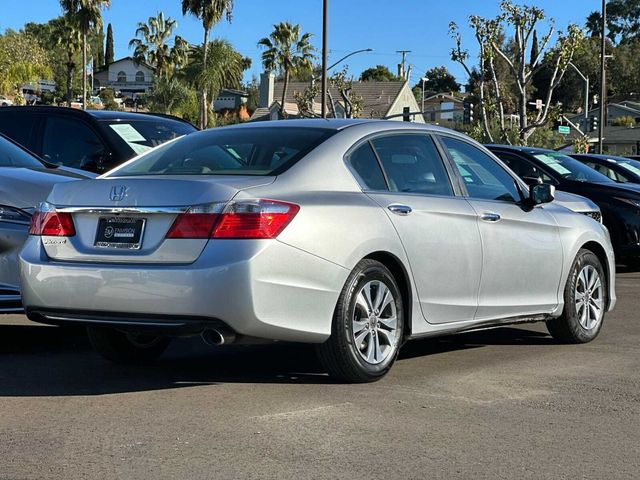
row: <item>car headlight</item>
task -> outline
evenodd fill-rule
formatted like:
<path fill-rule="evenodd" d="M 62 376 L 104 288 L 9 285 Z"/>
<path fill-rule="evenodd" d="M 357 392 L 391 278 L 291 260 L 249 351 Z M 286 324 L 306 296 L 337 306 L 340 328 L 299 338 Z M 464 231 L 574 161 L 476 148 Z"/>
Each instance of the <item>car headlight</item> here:
<path fill-rule="evenodd" d="M 5 206 L 0 205 L 0 222 L 6 222 L 24 224 L 28 225 L 31 219 L 31 215 L 24 211 L 13 207 Z"/>

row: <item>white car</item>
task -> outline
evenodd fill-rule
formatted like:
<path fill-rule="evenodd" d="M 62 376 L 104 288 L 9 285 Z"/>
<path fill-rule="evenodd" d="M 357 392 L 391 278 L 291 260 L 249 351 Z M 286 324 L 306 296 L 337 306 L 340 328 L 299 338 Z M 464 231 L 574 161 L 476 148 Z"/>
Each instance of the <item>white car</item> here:
<path fill-rule="evenodd" d="M 12 106 L 13 104 L 13 102 L 4 96 L 0 95 L 0 106 Z"/>

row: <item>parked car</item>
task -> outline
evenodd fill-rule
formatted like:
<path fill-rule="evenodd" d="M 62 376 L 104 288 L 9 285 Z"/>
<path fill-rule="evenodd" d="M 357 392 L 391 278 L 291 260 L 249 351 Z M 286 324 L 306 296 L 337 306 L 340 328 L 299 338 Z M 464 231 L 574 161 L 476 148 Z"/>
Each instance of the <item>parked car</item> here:
<path fill-rule="evenodd" d="M 54 184 L 96 176 L 89 173 L 47 165 L 15 143 L 0 134 L 0 266 L 0 313 L 22 311 L 19 282 L 18 253 L 27 237 L 31 216 L 37 205 L 45 199 Z"/>
<path fill-rule="evenodd" d="M 103 173 L 143 152 L 174 138 L 196 131 L 195 127 L 189 123 L 175 117 L 147 114 L 95 110 L 87 111 L 62 107 L 11 107 L 0 109 L 0 132 L 21 144 L 50 163 L 72 167 L 98 173 Z"/>
<path fill-rule="evenodd" d="M 627 158 L 607 155 L 585 154 L 572 154 L 571 157 L 581 162 L 618 183 L 627 183 L 640 184 L 640 161 Z"/>
<path fill-rule="evenodd" d="M 524 147 L 492 145 L 487 147 L 528 183 L 537 182 L 553 185 L 561 190 L 587 197 L 599 206 L 602 213 L 604 225 L 608 228 L 616 254 L 616 258 L 622 263 L 634 265 L 640 264 L 640 186 L 629 184 L 619 184 L 567 155 L 550 150 Z"/>
<path fill-rule="evenodd" d="M 553 203 L 553 186 L 538 184 L 528 187 L 483 147 L 463 135 L 437 127 L 390 121 L 344 120 L 293 120 L 285 122 L 262 122 L 198 132 L 166 144 L 94 180 L 56 186 L 33 218 L 30 237 L 21 253 L 23 299 L 29 319 L 47 324 L 86 324 L 94 349 L 111 360 L 122 362 L 149 360 L 163 353 L 171 336 L 200 334 L 212 344 L 272 340 L 315 343 L 324 368 L 335 377 L 354 382 L 375 381 L 390 369 L 404 340 L 524 321 L 546 321 L 550 333 L 559 341 L 586 343 L 599 335 L 605 313 L 615 305 L 613 251 L 605 228 L 599 222 Z"/>
<path fill-rule="evenodd" d="M 1 95 L 0 96 L 0 105 L 1 107 L 12 106 L 13 104 L 13 102 L 6 97 Z"/>

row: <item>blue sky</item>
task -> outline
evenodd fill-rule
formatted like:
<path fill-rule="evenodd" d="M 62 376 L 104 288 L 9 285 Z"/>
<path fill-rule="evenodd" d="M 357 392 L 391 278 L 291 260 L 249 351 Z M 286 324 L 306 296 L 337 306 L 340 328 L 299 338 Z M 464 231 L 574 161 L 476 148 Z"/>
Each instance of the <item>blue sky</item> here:
<path fill-rule="evenodd" d="M 331 62 L 356 49 L 373 48 L 374 52 L 356 55 L 347 60 L 350 72 L 357 76 L 365 68 L 378 64 L 385 64 L 394 71 L 400 58 L 396 50 L 412 50 L 407 62 L 413 65 L 412 84 L 428 69 L 435 66 L 446 65 L 462 84 L 466 79 L 463 69 L 449 60 L 449 53 L 452 43 L 447 34 L 449 21 L 454 21 L 465 28 L 462 35 L 473 54 L 473 39 L 466 25 L 469 14 L 492 16 L 498 12 L 499 0 L 459 0 L 453 1 L 417 0 L 330 0 L 330 17 L 329 44 Z M 321 22 L 322 0 L 236 0 L 233 22 L 229 24 L 225 21 L 214 27 L 213 36 L 226 38 L 244 55 L 253 58 L 253 67 L 247 74 L 247 78 L 260 73 L 260 51 L 256 45 L 259 39 L 269 34 L 274 23 L 285 20 L 301 24 L 304 30 L 314 34 L 314 42 L 318 49 L 321 45 Z M 129 55 L 128 42 L 134 35 L 136 24 L 161 11 L 179 21 L 176 33 L 193 43 L 202 42 L 202 28 L 195 19 L 181 16 L 180 0 L 112 0 L 112 7 L 104 13 L 105 25 L 111 21 L 114 29 L 116 58 Z M 0 32 L 7 28 L 18 29 L 28 21 L 44 22 L 60 14 L 59 2 L 55 0 L 22 0 L 19 8 L 12 0 L 0 0 Z M 536 4 L 555 20 L 557 27 L 564 28 L 571 22 L 583 25 L 588 14 L 600 8 L 601 0 L 528 0 L 528 4 Z"/>

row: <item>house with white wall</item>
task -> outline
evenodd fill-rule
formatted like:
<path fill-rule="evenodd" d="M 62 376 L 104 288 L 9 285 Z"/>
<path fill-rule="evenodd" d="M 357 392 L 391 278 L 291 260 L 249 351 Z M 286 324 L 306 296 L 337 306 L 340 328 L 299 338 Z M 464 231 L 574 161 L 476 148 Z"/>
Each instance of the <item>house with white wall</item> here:
<path fill-rule="evenodd" d="M 131 57 L 124 57 L 95 71 L 94 80 L 94 90 L 98 91 L 102 88 L 110 88 L 123 94 L 148 93 L 153 86 L 155 78 L 155 71 L 154 67 L 143 62 L 138 63 Z"/>

